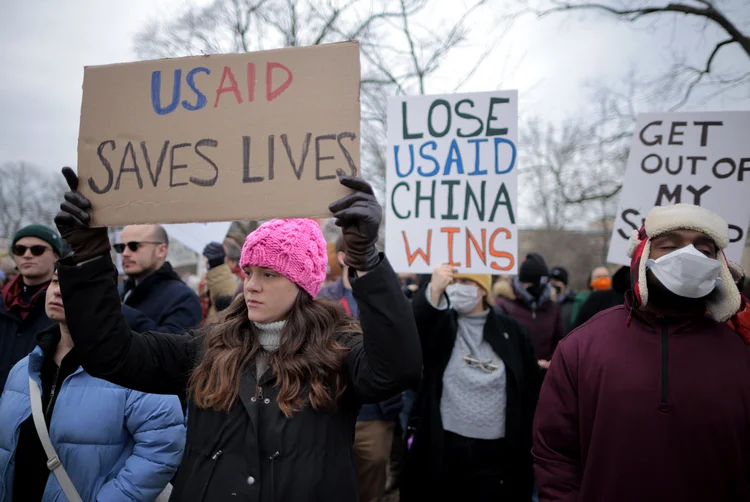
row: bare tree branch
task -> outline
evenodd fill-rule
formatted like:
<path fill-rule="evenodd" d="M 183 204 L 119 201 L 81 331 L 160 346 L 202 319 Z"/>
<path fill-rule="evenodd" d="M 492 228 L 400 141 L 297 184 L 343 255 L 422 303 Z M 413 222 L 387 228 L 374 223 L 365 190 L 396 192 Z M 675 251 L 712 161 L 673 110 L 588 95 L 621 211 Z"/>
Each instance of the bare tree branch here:
<path fill-rule="evenodd" d="M 23 161 L 6 163 L 0 166 L 0 215 L 0 236 L 9 238 L 23 226 L 34 223 L 41 223 L 49 226 L 53 224 L 53 219 L 58 209 L 58 202 L 66 189 L 61 177 L 52 175 L 43 171 L 38 167 Z"/>
<path fill-rule="evenodd" d="M 471 20 L 490 0 L 475 0 L 458 19 L 440 15 L 439 3 L 454 0 L 214 0 L 203 8 L 189 8 L 171 20 L 147 25 L 135 39 L 139 56 L 156 57 L 257 50 L 263 48 L 312 45 L 349 40 L 359 40 L 362 67 L 361 88 L 361 165 L 371 182 L 383 189 L 386 161 L 386 98 L 392 94 L 424 93 L 431 77 L 439 73 L 446 60 L 474 36 L 468 28 Z M 486 39 L 480 34 L 475 40 L 482 40 L 482 51 L 468 77 L 456 76 L 457 83 L 449 82 L 447 90 L 454 84 L 461 86 L 491 54 L 502 36 Z M 473 51 L 470 56 L 472 61 L 478 51 Z M 496 27 L 495 33 L 503 32 Z"/>
<path fill-rule="evenodd" d="M 718 52 L 724 47 L 737 43 L 750 62 L 750 35 L 743 32 L 741 25 L 729 18 L 726 14 L 716 7 L 712 0 L 692 0 L 692 4 L 688 1 L 674 1 L 659 5 L 647 0 L 639 1 L 631 0 L 624 5 L 612 2 L 577 2 L 570 0 L 548 0 L 546 9 L 527 9 L 542 17 L 561 12 L 584 11 L 599 11 L 630 22 L 634 22 L 644 18 L 655 19 L 670 15 L 684 16 L 705 21 L 706 26 L 713 25 L 724 32 L 728 37 L 722 41 L 717 41 L 706 58 L 706 62 L 700 65 L 676 64 L 661 78 L 653 83 L 654 97 L 679 96 L 677 101 L 670 109 L 675 110 L 683 108 L 691 99 L 697 86 L 725 87 L 719 94 L 735 87 L 732 84 L 743 77 L 733 76 L 729 78 L 714 74 L 714 63 Z M 725 83 L 723 80 L 729 80 L 733 83 Z"/>
<path fill-rule="evenodd" d="M 703 9 L 680 3 L 671 3 L 661 6 L 652 6 L 629 9 L 620 9 L 598 3 L 586 3 L 578 4 L 564 3 L 538 13 L 540 17 L 555 12 L 577 10 L 600 10 L 633 21 L 652 14 L 671 13 L 678 13 L 692 15 L 709 19 L 721 26 L 733 39 L 739 42 L 746 54 L 750 57 L 750 37 L 745 36 L 740 30 L 719 11 L 707 2 L 700 2 L 707 6 Z"/>
<path fill-rule="evenodd" d="M 714 58 L 722 47 L 734 43 L 736 39 L 730 38 L 717 44 L 709 57 L 705 67 L 703 70 L 693 69 L 697 73 L 694 80 L 690 82 L 682 100 L 672 107 L 671 111 L 677 110 L 686 104 L 689 100 L 693 90 L 701 81 L 705 76 L 711 73 L 711 68 Z"/>

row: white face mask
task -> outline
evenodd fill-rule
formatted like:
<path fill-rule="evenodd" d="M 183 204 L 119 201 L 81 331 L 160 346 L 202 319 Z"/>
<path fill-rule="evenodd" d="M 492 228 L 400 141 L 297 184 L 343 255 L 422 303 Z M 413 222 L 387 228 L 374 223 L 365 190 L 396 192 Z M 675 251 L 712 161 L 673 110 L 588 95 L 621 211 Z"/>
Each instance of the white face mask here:
<path fill-rule="evenodd" d="M 721 270 L 721 264 L 719 260 L 709 258 L 699 251 L 692 244 L 654 260 L 649 259 L 646 265 L 663 286 L 676 295 L 688 298 L 701 298 L 711 293 L 714 289 Z"/>
<path fill-rule="evenodd" d="M 476 307 L 480 300 L 479 289 L 477 286 L 464 284 L 451 284 L 446 289 L 446 293 L 450 302 L 450 306 L 456 311 L 461 314 L 465 314 L 470 312 Z"/>

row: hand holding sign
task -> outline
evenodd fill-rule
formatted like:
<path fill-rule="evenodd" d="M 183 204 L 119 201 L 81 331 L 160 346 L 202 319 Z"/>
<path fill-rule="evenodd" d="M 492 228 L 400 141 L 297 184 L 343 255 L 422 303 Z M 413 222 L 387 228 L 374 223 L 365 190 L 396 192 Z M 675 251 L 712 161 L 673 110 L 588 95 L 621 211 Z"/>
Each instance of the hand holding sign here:
<path fill-rule="evenodd" d="M 346 264 L 357 271 L 364 272 L 374 269 L 380 262 L 379 253 L 375 246 L 382 217 L 382 209 L 374 195 L 372 187 L 362 179 L 346 176 L 342 176 L 339 181 L 342 185 L 355 191 L 330 205 L 329 208 L 336 219 L 336 225 L 342 228 L 343 236 L 346 247 Z"/>
<path fill-rule="evenodd" d="M 449 285 L 453 282 L 455 270 L 450 264 L 442 264 L 433 271 L 430 288 L 430 300 L 434 305 L 438 305 L 441 297 L 445 291 L 448 285 Z"/>
<path fill-rule="evenodd" d="M 55 216 L 55 223 L 63 239 L 71 246 L 73 253 L 72 259 L 77 264 L 108 253 L 110 249 L 110 243 L 106 228 L 89 228 L 91 205 L 90 201 L 78 192 L 78 175 L 69 167 L 63 167 L 62 172 L 70 189 L 65 195 L 65 201 L 60 205 L 61 211 Z"/>

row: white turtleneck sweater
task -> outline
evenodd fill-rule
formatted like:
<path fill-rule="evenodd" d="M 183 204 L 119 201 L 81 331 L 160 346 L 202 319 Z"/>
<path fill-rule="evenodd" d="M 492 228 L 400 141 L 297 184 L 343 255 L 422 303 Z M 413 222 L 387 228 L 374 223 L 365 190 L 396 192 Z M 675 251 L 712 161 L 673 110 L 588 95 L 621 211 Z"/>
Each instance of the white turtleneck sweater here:
<path fill-rule="evenodd" d="M 287 321 L 279 321 L 270 323 L 253 323 L 258 331 L 259 341 L 263 349 L 256 358 L 256 377 L 259 380 L 267 368 L 267 361 L 268 355 L 278 349 L 280 342 L 281 332 Z"/>

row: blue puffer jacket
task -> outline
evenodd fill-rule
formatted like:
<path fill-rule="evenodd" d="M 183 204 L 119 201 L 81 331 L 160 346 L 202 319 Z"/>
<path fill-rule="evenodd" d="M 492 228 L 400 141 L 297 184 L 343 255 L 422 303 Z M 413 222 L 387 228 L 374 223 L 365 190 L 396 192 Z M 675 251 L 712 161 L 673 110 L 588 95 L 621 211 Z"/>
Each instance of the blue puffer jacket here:
<path fill-rule="evenodd" d="M 61 385 L 49 427 L 51 440 L 61 461 L 84 502 L 114 502 L 153 501 L 165 487 L 176 471 L 182 458 L 186 434 L 183 414 L 177 397 L 147 394 L 130 390 L 91 376 L 80 367 Z M 31 414 L 28 377 L 33 377 L 41 388 L 40 375 L 44 354 L 38 346 L 32 353 L 13 367 L 0 400 L 0 501 L 11 500 L 13 489 L 15 454 L 20 426 Z M 67 500 L 54 475 L 49 475 L 42 502 L 63 502 Z"/>

